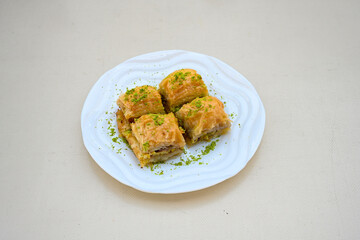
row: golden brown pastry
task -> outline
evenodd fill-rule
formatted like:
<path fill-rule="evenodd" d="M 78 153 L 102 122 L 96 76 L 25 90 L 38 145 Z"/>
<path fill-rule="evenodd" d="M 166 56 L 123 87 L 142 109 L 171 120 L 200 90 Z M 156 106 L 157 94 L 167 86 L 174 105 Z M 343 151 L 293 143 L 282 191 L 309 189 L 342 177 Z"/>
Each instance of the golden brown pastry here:
<path fill-rule="evenodd" d="M 149 155 L 142 154 L 139 144 L 136 139 L 132 134 L 130 124 L 126 118 L 121 110 L 118 110 L 116 114 L 118 130 L 119 130 L 120 135 L 126 139 L 129 145 L 133 151 L 135 155 L 139 160 L 141 164 L 141 168 L 142 167 L 149 161 L 150 157 Z"/>
<path fill-rule="evenodd" d="M 214 136 L 218 136 L 226 132 L 231 126 L 231 122 L 228 116 L 225 112 L 223 103 L 215 97 L 211 96 L 206 97 L 194 99 L 192 102 L 184 105 L 182 107 L 176 114 L 177 117 L 185 129 L 187 134 L 190 138 L 193 144 L 200 139 L 204 140 L 208 140 Z"/>
<path fill-rule="evenodd" d="M 163 97 L 165 101 L 165 106 L 167 110 L 171 112 L 175 112 L 184 104 L 189 102 L 198 97 L 203 97 L 208 95 L 208 90 L 201 77 L 195 70 L 191 69 L 182 69 L 174 72 L 169 75 L 160 83 L 159 88 L 159 92 Z"/>
<path fill-rule="evenodd" d="M 161 97 L 158 91 L 154 87 L 145 85 L 128 90 L 122 95 L 121 95 L 117 101 L 117 103 L 122 110 L 124 114 L 125 118 L 131 122 L 136 118 L 149 113 L 165 113 L 164 108 L 162 104 Z"/>
<path fill-rule="evenodd" d="M 173 113 L 167 114 L 147 114 L 135 120 L 135 122 L 130 124 L 126 119 L 120 109 L 117 113 L 117 120 L 119 132 L 125 137 L 135 154 L 139 160 L 142 167 L 148 164 L 160 161 L 164 161 L 182 152 L 185 145 L 185 141 L 179 128 L 177 120 Z"/>

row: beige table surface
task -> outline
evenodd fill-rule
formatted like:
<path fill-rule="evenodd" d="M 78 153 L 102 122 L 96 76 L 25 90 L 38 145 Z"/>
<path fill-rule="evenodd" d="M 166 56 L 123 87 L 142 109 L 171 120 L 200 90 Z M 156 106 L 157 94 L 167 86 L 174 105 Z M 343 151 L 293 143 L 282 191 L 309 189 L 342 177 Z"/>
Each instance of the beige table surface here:
<path fill-rule="evenodd" d="M 19 1 L 1 0 L 0 5 L 0 104 L 1 108 L 0 133 L 0 239 L 241 239 L 360 239 L 360 60 L 359 1 L 264 1 L 204 1 Z M 181 49 L 199 52 L 219 58 L 241 72 L 256 88 L 263 101 L 268 116 L 264 136 L 257 152 L 246 168 L 233 178 L 208 189 L 191 193 L 172 195 L 159 195 L 142 193 L 119 183 L 102 170 L 92 159 L 83 145 L 80 127 L 80 113 L 89 90 L 103 73 L 125 60 L 143 53 L 169 49 Z"/>

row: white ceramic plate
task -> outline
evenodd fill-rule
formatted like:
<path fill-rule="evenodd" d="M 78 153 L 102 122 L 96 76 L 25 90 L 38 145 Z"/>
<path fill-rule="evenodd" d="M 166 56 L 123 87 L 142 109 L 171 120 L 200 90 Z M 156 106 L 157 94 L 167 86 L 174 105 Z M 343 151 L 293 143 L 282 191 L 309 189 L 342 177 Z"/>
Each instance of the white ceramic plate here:
<path fill-rule="evenodd" d="M 84 104 L 81 116 L 81 125 L 84 144 L 92 157 L 102 169 L 120 182 L 141 191 L 153 193 L 177 193 L 188 192 L 206 188 L 221 182 L 235 175 L 242 170 L 254 154 L 260 143 L 265 125 L 265 113 L 263 105 L 255 89 L 240 73 L 216 58 L 197 53 L 179 50 L 172 50 L 149 53 L 135 57 L 124 62 L 105 73 L 96 83 L 91 90 Z M 172 72 L 184 68 L 195 69 L 203 78 L 209 90 L 210 95 L 216 96 L 225 103 L 225 110 L 233 121 L 231 131 L 217 139 L 216 147 L 206 155 L 201 154 L 210 143 L 201 143 L 186 149 L 187 153 L 162 164 L 158 164 L 151 168 L 140 168 L 137 159 L 129 148 L 119 139 L 115 121 L 116 103 L 118 96 L 128 88 L 144 85 L 158 86 L 162 79 Z M 197 159 L 200 154 L 202 159 Z"/>

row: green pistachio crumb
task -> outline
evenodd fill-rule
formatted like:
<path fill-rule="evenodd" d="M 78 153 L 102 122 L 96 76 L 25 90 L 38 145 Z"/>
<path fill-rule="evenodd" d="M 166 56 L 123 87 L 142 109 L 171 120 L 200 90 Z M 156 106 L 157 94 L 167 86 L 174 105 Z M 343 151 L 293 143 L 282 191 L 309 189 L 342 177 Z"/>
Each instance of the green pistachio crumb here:
<path fill-rule="evenodd" d="M 148 150 L 149 146 L 149 142 L 148 141 L 144 143 L 143 146 L 145 152 Z"/>
<path fill-rule="evenodd" d="M 206 146 L 204 150 L 201 151 L 202 154 L 205 155 L 209 154 L 209 152 L 215 149 L 216 143 L 216 142 L 220 141 L 218 139 L 214 141 L 213 141 L 208 145 Z"/>

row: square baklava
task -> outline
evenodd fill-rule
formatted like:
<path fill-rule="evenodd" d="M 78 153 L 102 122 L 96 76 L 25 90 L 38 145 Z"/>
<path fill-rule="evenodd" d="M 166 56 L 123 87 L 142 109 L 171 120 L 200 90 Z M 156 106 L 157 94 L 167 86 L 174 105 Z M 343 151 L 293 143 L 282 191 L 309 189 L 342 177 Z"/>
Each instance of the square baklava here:
<path fill-rule="evenodd" d="M 182 132 L 178 126 L 178 122 L 173 113 L 165 114 L 150 114 L 144 115 L 137 119 L 136 119 L 134 123 L 129 123 L 125 116 L 120 109 L 117 113 L 117 122 L 119 131 L 123 137 L 125 137 L 137 158 L 139 159 L 141 167 L 145 166 L 148 164 L 166 160 L 184 151 L 185 141 L 183 137 Z"/>
<path fill-rule="evenodd" d="M 175 114 L 179 120 L 180 124 L 185 128 L 186 134 L 190 139 L 193 144 L 199 140 L 209 140 L 214 137 L 222 134 L 226 132 L 231 126 L 231 122 L 228 116 L 224 110 L 224 104 L 220 100 L 215 97 L 211 96 L 207 96 L 202 98 L 196 98 L 191 102 L 182 106 L 180 110 Z"/>
<path fill-rule="evenodd" d="M 198 97 L 203 97 L 208 95 L 208 90 L 202 78 L 195 70 L 191 69 L 182 69 L 174 72 L 168 75 L 159 85 L 159 93 L 163 96 L 165 107 L 168 112 L 176 112 L 184 104 L 189 102 Z"/>
<path fill-rule="evenodd" d="M 125 118 L 132 123 L 134 119 L 146 114 L 153 113 L 155 114 L 160 113 L 165 113 L 164 108 L 162 104 L 161 96 L 155 87 L 145 85 L 145 86 L 136 87 L 132 89 L 128 90 L 118 98 L 117 103 L 123 112 Z"/>

